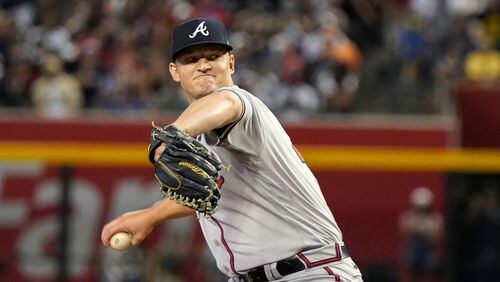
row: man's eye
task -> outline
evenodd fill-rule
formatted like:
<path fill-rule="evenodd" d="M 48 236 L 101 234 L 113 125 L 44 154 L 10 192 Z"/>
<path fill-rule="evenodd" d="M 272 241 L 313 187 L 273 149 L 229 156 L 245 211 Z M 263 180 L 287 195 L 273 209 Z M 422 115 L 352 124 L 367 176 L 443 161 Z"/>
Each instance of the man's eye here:
<path fill-rule="evenodd" d="M 181 59 L 182 63 L 186 64 L 190 64 L 195 63 L 199 60 L 199 58 L 195 56 L 187 56 L 182 58 Z"/>
<path fill-rule="evenodd" d="M 188 57 L 186 60 L 187 63 L 194 63 L 198 61 L 198 58 L 194 56 L 190 56 L 192 57 Z"/>
<path fill-rule="evenodd" d="M 208 58 L 208 59 L 213 61 L 214 60 L 215 60 L 220 57 L 220 54 L 216 53 L 215 54 L 211 54 Z"/>

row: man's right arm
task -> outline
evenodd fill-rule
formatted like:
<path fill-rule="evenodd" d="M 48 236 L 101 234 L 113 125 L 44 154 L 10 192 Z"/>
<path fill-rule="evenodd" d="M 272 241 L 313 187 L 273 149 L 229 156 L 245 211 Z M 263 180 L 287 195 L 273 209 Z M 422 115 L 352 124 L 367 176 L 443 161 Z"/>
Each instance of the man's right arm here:
<path fill-rule="evenodd" d="M 150 207 L 153 218 L 156 223 L 162 222 L 167 219 L 171 219 L 176 218 L 183 217 L 195 214 L 194 210 L 183 205 L 175 203 L 175 202 L 169 199 L 165 199 L 155 202 L 152 207 Z"/>
<path fill-rule="evenodd" d="M 132 235 L 132 245 L 139 245 L 151 232 L 155 227 L 157 225 L 169 219 L 194 215 L 194 210 L 185 206 L 178 204 L 171 200 L 167 199 L 162 200 L 157 202 L 152 206 L 148 208 L 136 211 L 128 212 L 115 219 L 104 226 L 101 235 L 102 244 L 108 247 L 110 238 L 117 232 L 125 232 Z"/>

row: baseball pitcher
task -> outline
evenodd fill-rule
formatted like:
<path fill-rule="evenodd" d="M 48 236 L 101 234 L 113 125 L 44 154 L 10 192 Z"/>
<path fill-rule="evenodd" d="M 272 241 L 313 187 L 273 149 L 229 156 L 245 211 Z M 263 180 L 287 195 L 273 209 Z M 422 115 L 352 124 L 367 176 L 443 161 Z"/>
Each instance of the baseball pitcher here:
<path fill-rule="evenodd" d="M 349 254 L 338 226 L 322 194 L 317 181 L 276 118 L 264 104 L 254 96 L 233 83 L 232 76 L 235 70 L 235 61 L 224 24 L 214 19 L 198 18 L 182 23 L 174 29 L 170 55 L 169 71 L 173 79 L 181 85 L 189 104 L 183 113 L 171 124 L 163 127 L 154 125 L 151 134 L 148 159 L 154 164 L 154 175 L 159 181 L 164 198 L 147 209 L 126 213 L 104 226 L 101 238 L 104 245 L 109 246 L 112 235 L 121 231 L 130 234 L 133 245 L 137 245 L 160 223 L 168 219 L 196 214 L 207 243 L 221 271 L 229 277 L 229 281 L 362 281 L 361 274 Z"/>

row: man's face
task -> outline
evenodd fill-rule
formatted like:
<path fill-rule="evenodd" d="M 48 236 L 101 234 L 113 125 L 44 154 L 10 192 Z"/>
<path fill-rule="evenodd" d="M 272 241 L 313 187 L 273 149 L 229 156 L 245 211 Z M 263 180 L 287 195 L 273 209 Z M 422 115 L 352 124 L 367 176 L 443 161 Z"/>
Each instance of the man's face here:
<path fill-rule="evenodd" d="M 174 63 L 170 63 L 169 69 L 173 79 L 180 84 L 190 100 L 195 100 L 200 98 L 213 92 L 219 88 L 232 85 L 231 75 L 234 71 L 234 59 L 233 55 L 229 54 L 225 47 L 214 44 L 202 44 L 204 45 L 194 46 L 183 51 L 178 55 Z"/>

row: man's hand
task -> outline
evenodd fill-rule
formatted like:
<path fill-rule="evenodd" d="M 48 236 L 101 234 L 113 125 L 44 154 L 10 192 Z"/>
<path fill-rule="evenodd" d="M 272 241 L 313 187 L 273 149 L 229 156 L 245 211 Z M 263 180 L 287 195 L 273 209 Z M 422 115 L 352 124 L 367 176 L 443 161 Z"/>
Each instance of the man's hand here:
<path fill-rule="evenodd" d="M 185 206 L 178 204 L 173 201 L 168 199 L 164 199 L 155 203 L 154 205 L 146 209 L 128 212 L 115 219 L 104 226 L 102 230 L 101 237 L 102 244 L 107 247 L 109 247 L 109 242 L 114 233 L 123 232 L 129 233 L 132 237 L 132 245 L 139 245 L 152 231 L 156 225 L 168 219 L 194 215 L 194 210 Z"/>
<path fill-rule="evenodd" d="M 152 220 L 150 213 L 150 209 L 144 209 L 142 210 L 128 212 L 115 219 L 104 226 L 101 233 L 101 238 L 103 245 L 109 247 L 109 243 L 110 239 L 115 233 L 120 232 L 125 232 L 130 234 L 132 238 L 132 245 L 136 246 L 142 242 L 147 235 L 149 235 L 154 228 L 154 223 Z"/>

